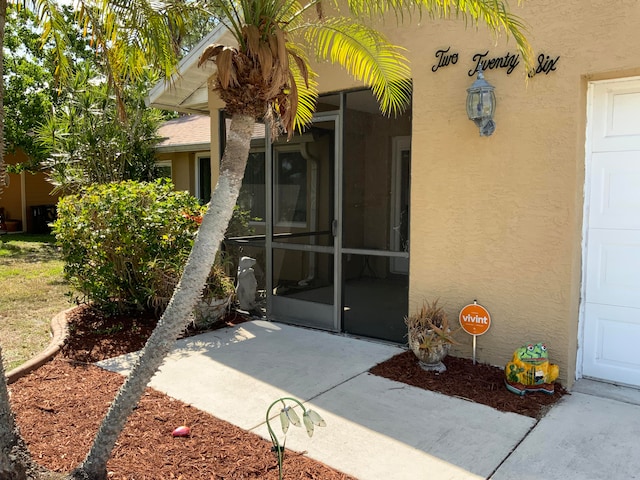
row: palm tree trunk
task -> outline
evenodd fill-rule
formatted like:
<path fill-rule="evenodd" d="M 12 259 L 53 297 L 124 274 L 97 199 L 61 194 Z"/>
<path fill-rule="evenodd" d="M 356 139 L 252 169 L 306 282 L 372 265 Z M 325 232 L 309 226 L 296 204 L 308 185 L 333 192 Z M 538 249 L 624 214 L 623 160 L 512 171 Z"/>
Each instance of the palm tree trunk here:
<path fill-rule="evenodd" d="M 232 118 L 225 151 L 222 160 L 219 180 L 200 228 L 182 276 L 167 308 L 109 409 L 99 429 L 93 444 L 85 459 L 72 474 L 72 478 L 98 480 L 106 479 L 106 465 L 116 441 L 122 430 L 128 417 L 135 407 L 152 377 L 172 348 L 178 336 L 187 325 L 194 307 L 200 296 L 210 272 L 233 211 L 240 189 L 249 151 L 255 119 L 250 115 L 236 114 Z"/>

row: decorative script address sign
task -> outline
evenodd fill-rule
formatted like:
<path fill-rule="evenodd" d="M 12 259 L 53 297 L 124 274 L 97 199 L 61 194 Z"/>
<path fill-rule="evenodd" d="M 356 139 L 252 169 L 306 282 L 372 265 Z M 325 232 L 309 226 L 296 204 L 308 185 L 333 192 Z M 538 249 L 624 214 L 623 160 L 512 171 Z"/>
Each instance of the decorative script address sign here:
<path fill-rule="evenodd" d="M 477 53 L 472 56 L 473 67 L 467 72 L 470 77 L 474 76 L 481 68 L 485 71 L 496 69 L 505 69 L 507 74 L 511 74 L 520 63 L 521 58 L 519 54 L 512 54 L 508 52 L 506 55 L 489 57 L 489 50 L 483 53 Z M 536 65 L 529 71 L 528 76 L 532 77 L 538 74 L 543 73 L 548 74 L 555 71 L 559 60 L 560 56 L 554 58 L 541 52 L 536 59 Z M 435 72 L 442 68 L 457 64 L 460 58 L 459 53 L 451 51 L 451 46 L 446 49 L 440 49 L 435 52 L 435 56 L 437 63 L 432 66 L 431 71 Z"/>

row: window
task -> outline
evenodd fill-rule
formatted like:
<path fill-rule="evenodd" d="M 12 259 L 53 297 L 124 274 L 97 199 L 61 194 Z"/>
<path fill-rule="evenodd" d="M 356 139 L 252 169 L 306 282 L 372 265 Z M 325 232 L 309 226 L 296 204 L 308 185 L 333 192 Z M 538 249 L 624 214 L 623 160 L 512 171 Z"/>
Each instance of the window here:
<path fill-rule="evenodd" d="M 307 224 L 307 161 L 299 151 L 299 147 L 295 146 L 296 150 L 282 149 L 276 150 L 275 168 L 274 215 L 275 224 L 303 227 Z"/>
<path fill-rule="evenodd" d="M 302 154 L 298 145 L 277 146 L 274 150 L 274 178 L 273 193 L 274 197 L 273 216 L 274 224 L 281 226 L 306 227 L 308 220 L 308 208 L 309 196 L 308 189 L 309 179 L 313 180 L 313 169 L 309 170 L 309 162 Z M 237 203 L 243 209 L 250 212 L 251 221 L 255 223 L 264 223 L 266 218 L 266 191 L 265 186 L 266 178 L 265 151 L 260 149 L 255 149 L 250 151 L 244 176 Z"/>
<path fill-rule="evenodd" d="M 156 171 L 156 175 L 155 173 L 156 178 L 165 178 L 172 179 L 172 160 L 165 160 L 163 161 L 159 161 L 155 163 Z"/>
<path fill-rule="evenodd" d="M 266 218 L 265 189 L 265 151 L 250 151 L 242 184 L 237 203 L 243 210 L 250 212 L 251 221 L 254 222 L 264 223 Z"/>
<path fill-rule="evenodd" d="M 196 180 L 197 183 L 196 196 L 201 204 L 206 204 L 210 201 L 212 192 L 211 171 L 211 166 L 210 155 L 205 156 L 196 156 L 196 167 L 197 171 Z"/>

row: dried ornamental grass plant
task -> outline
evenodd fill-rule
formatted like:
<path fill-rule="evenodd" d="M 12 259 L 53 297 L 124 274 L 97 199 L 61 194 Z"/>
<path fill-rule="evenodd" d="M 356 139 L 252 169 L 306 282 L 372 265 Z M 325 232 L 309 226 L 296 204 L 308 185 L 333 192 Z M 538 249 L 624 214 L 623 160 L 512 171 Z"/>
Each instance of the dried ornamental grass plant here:
<path fill-rule="evenodd" d="M 441 361 L 449 352 L 451 345 L 455 344 L 454 335 L 458 329 L 452 331 L 444 308 L 438 304 L 438 299 L 432 302 L 424 301 L 419 311 L 404 318 L 408 329 L 408 340 L 409 346 L 419 360 L 422 368 L 431 371 L 442 372 L 447 369 Z"/>

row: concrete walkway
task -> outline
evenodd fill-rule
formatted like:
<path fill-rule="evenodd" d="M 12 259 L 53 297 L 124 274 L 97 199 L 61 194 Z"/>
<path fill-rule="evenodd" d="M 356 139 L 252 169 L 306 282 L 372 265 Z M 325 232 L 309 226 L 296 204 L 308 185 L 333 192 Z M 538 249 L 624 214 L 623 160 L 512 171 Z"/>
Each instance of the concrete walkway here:
<path fill-rule="evenodd" d="M 268 406 L 281 396 L 295 397 L 321 414 L 328 425 L 317 429 L 312 439 L 302 429 L 291 428 L 287 436 L 287 448 L 307 452 L 309 456 L 362 480 L 443 479 L 563 479 L 640 479 L 640 456 L 634 451 L 640 440 L 640 392 L 592 383 L 581 383 L 540 421 L 516 414 L 499 412 L 489 407 L 413 387 L 368 374 L 368 368 L 404 351 L 396 346 L 264 321 L 254 321 L 181 340 L 149 386 L 268 439 L 264 416 Z M 105 368 L 125 374 L 134 358 L 130 355 L 99 363 Z M 279 420 L 272 422 L 275 432 L 280 433 Z"/>

